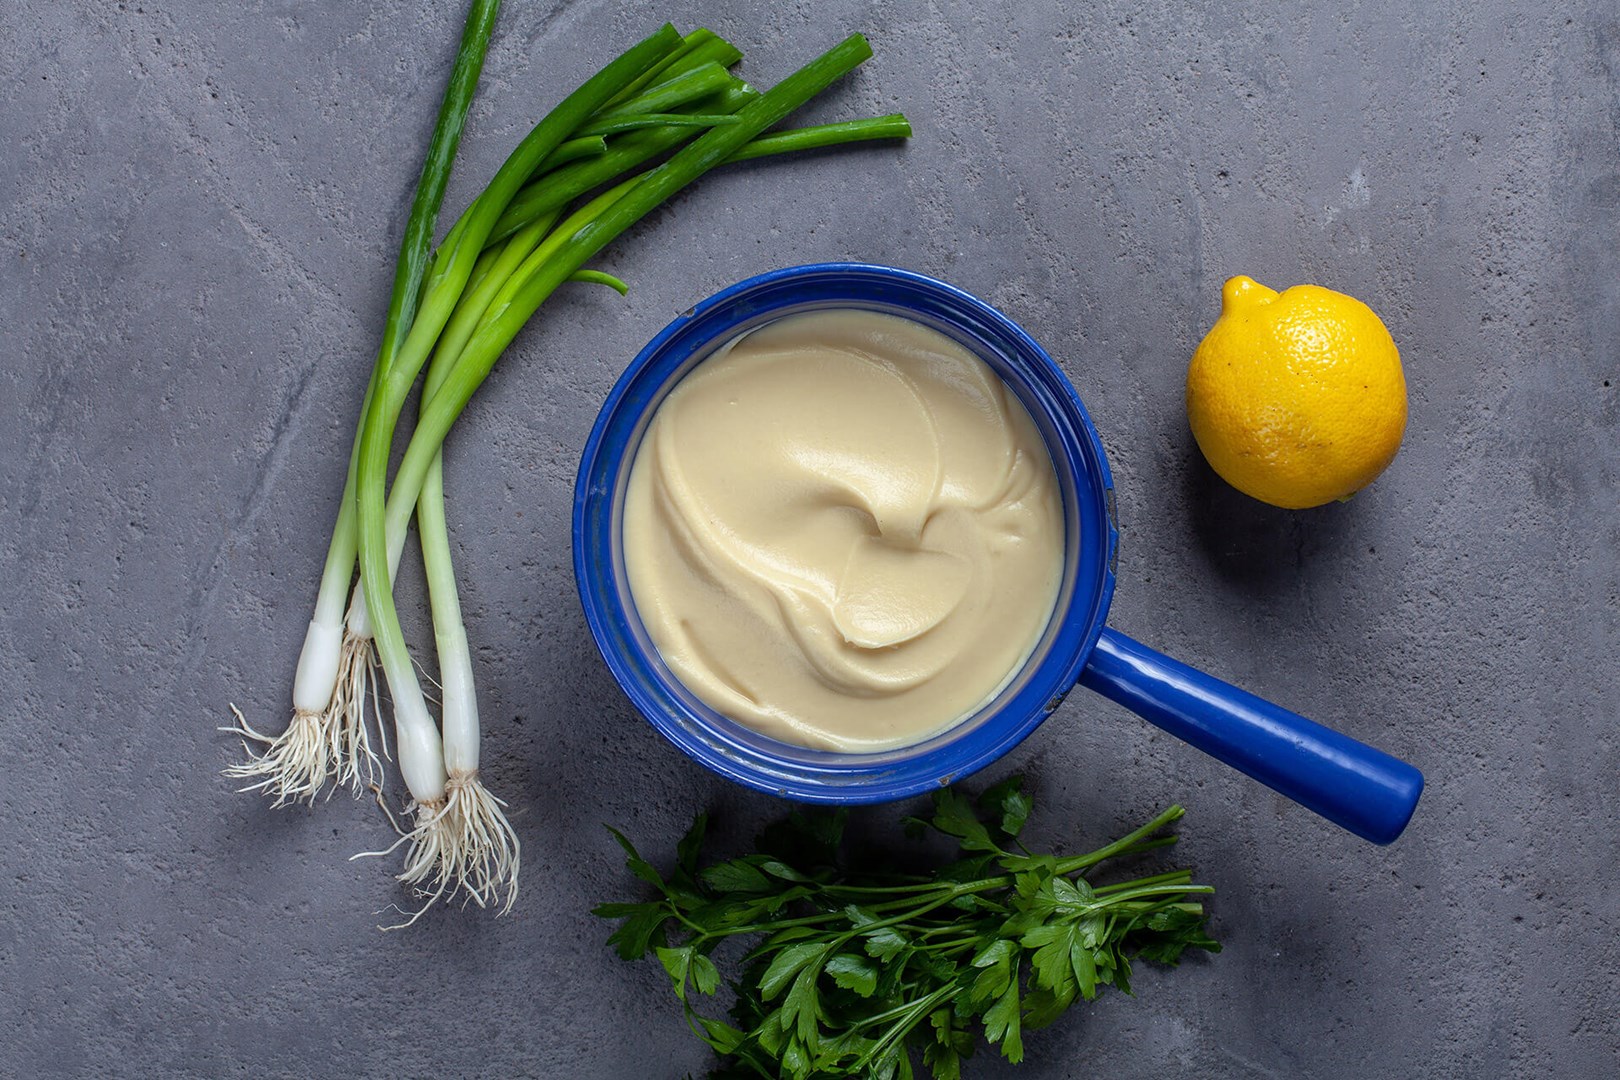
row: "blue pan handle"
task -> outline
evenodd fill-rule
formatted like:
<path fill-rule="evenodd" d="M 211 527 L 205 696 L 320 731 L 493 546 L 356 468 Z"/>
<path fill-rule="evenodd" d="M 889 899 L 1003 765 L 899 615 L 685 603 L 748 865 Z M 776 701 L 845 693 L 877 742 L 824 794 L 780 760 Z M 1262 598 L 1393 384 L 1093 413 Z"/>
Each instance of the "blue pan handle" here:
<path fill-rule="evenodd" d="M 1400 835 L 1414 812 L 1424 784 L 1422 773 L 1409 764 L 1198 671 L 1105 627 L 1078 681 L 1183 740 L 1359 836 L 1378 844 L 1388 844 Z"/>

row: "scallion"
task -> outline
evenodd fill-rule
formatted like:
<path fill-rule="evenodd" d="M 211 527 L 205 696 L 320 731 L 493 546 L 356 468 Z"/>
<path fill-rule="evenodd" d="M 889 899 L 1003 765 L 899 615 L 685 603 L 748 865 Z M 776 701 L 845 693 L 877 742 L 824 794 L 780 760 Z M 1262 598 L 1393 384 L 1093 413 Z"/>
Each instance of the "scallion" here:
<path fill-rule="evenodd" d="M 477 904 L 509 909 L 517 894 L 521 847 L 499 800 L 479 779 L 479 722 L 472 661 L 452 563 L 442 457 L 444 437 L 502 352 L 542 303 L 566 281 L 600 284 L 625 292 L 625 282 L 583 264 L 610 241 L 709 169 L 727 162 L 863 139 L 908 136 L 904 117 L 894 116 L 766 134 L 767 130 L 871 53 L 858 34 L 763 94 L 726 71 L 742 54 L 708 29 L 682 36 L 667 24 L 600 70 L 533 127 L 428 258 L 428 240 L 493 20 L 497 0 L 478 0 L 473 5 L 402 249 L 385 335 L 365 397 L 343 500 L 296 684 L 294 724 L 275 739 L 256 732 L 239 716 L 234 730 L 267 748 L 230 772 L 282 801 L 313 799 L 330 777 L 357 788 L 378 785 L 381 767 L 367 734 L 366 705 L 378 701 L 369 680 L 376 665 L 389 686 L 398 765 L 410 795 L 408 828 L 388 851 L 406 847 L 400 878 L 422 903 L 413 920 L 437 898 L 458 892 Z M 422 548 L 436 645 L 441 724 L 435 724 L 399 623 L 391 588 L 414 515 Z M 387 469 L 399 415 L 425 366 L 418 421 L 390 485 Z M 345 613 L 344 602 L 357 560 L 361 574 Z"/>
<path fill-rule="evenodd" d="M 360 441 L 358 431 L 350 455 L 345 488 L 327 554 L 314 612 L 307 630 L 294 682 L 292 721 L 281 735 L 270 736 L 255 730 L 233 706 L 237 722 L 230 730 L 261 745 L 260 752 L 248 747 L 248 760 L 227 768 L 226 775 L 251 781 L 245 790 L 263 791 L 277 803 L 315 800 L 329 775 L 357 789 L 380 778 L 380 765 L 368 739 L 365 713 L 370 651 L 344 642 L 345 603 L 354 573 L 358 535 L 355 499 Z M 377 388 L 379 372 L 387 371 L 413 323 L 429 255 L 434 227 L 499 8 L 499 0 L 473 0 L 419 179 L 401 245 L 381 346 L 366 397 L 367 407 Z M 570 153 L 591 153 L 596 146 L 586 141 Z"/>

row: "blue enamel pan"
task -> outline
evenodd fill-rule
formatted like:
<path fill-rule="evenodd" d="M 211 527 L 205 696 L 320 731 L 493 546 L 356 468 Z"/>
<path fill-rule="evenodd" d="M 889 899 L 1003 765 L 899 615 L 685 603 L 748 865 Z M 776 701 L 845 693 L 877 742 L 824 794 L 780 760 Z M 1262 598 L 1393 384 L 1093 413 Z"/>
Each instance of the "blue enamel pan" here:
<path fill-rule="evenodd" d="M 1411 765 L 1171 659 L 1104 625 L 1115 585 L 1118 536 L 1113 520 L 1113 484 L 1101 444 L 1083 405 L 1061 370 L 1032 338 L 999 311 L 960 289 L 913 272 L 882 266 L 831 262 L 772 271 L 728 287 L 674 320 L 640 352 L 611 391 L 586 443 L 576 489 L 573 526 L 575 572 L 587 621 L 608 666 L 636 707 L 654 727 L 690 757 L 736 782 L 793 799 L 824 803 L 870 803 L 899 799 L 961 779 L 994 762 L 1035 730 L 1077 683 L 1130 709 L 1165 730 L 1361 837 L 1382 845 L 1394 841 L 1409 821 L 1423 788 L 1423 775 Z M 860 308 L 911 318 L 945 333 L 976 353 L 1016 392 L 1046 441 L 1060 482 L 1067 529 L 1065 574 L 1053 617 L 1023 670 L 985 707 L 958 726 L 919 744 L 870 755 L 818 751 L 774 741 L 726 718 L 692 696 L 665 666 L 634 610 L 625 574 L 620 529 L 621 506 L 635 452 L 652 414 L 670 388 L 711 350 L 743 332 L 786 315 L 823 308 Z"/>

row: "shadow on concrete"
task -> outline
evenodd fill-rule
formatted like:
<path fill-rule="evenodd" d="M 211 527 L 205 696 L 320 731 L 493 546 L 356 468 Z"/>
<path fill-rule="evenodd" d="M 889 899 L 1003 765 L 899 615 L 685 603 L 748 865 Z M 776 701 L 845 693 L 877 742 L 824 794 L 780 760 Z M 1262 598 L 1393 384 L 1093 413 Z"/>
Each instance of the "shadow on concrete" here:
<path fill-rule="evenodd" d="M 1255 595 L 1297 590 L 1302 574 L 1324 570 L 1353 543 L 1357 513 L 1354 500 L 1305 510 L 1286 510 L 1263 503 L 1240 492 L 1215 474 L 1188 430 L 1182 434 L 1189 464 L 1183 472 L 1184 496 L 1193 539 L 1209 568 L 1224 580 Z"/>

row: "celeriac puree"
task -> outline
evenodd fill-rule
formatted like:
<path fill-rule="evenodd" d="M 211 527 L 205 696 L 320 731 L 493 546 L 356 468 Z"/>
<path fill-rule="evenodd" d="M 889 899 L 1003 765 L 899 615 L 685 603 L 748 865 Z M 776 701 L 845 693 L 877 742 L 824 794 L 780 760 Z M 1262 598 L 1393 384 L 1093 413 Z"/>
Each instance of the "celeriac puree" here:
<path fill-rule="evenodd" d="M 721 713 L 776 739 L 827 750 L 874 751 L 921 741 L 969 716 L 1004 687 L 1033 649 L 1050 618 L 1061 577 L 1066 533 L 1051 458 L 1026 411 L 988 365 L 951 339 L 914 321 L 876 312 L 838 309 L 791 315 L 742 336 L 699 363 L 661 402 L 634 459 L 623 514 L 625 563 L 634 605 L 666 664 L 697 697 Z"/>

